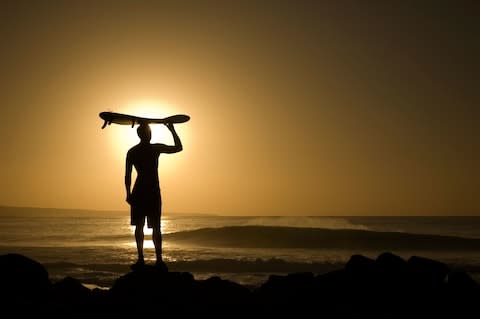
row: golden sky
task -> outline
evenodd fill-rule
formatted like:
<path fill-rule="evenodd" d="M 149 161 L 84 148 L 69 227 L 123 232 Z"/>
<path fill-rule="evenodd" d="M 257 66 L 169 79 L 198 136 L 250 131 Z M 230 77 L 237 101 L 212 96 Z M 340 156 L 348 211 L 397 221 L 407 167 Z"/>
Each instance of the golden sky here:
<path fill-rule="evenodd" d="M 1 152 L 0 205 L 127 210 L 123 180 L 126 150 L 137 142 L 134 128 L 113 124 L 102 131 L 99 113 L 105 110 L 163 116 L 188 113 L 192 120 L 176 127 L 185 147 L 181 153 L 161 155 L 159 171 L 165 212 L 206 213 L 236 215 L 480 215 L 479 62 L 479 4 L 475 1 L 411 1 L 96 1 L 0 1 L 0 142 Z M 173 143 L 165 127 L 159 126 L 153 142 Z"/>

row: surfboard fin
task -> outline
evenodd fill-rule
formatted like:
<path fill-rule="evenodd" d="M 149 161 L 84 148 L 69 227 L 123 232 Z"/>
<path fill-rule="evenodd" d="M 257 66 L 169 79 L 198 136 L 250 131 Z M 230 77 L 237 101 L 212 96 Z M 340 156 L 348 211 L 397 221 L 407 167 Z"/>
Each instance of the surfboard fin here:
<path fill-rule="evenodd" d="M 132 120 L 132 126 L 131 127 L 133 128 L 135 124 L 135 120 Z"/>
<path fill-rule="evenodd" d="M 111 120 L 108 119 L 104 120 L 104 123 L 102 127 L 100 128 L 104 129 L 107 125 L 111 125 L 112 121 L 113 120 L 109 119 Z"/>

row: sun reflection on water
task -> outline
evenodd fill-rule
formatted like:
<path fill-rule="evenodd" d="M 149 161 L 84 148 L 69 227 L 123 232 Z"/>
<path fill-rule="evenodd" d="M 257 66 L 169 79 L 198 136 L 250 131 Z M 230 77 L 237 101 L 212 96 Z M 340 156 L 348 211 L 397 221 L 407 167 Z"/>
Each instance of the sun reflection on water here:
<path fill-rule="evenodd" d="M 152 239 L 153 228 L 148 228 L 147 224 L 145 224 L 143 229 L 145 237 L 144 240 L 144 249 L 155 249 Z M 171 228 L 170 226 L 171 220 L 162 218 L 161 221 L 161 233 L 164 234 Z M 130 231 L 132 235 L 132 240 L 129 244 L 129 246 L 137 247 L 136 246 L 135 237 L 134 232 L 135 234 L 135 226 L 130 226 Z M 165 249 L 166 245 L 165 246 L 165 242 L 162 243 L 162 248 Z"/>

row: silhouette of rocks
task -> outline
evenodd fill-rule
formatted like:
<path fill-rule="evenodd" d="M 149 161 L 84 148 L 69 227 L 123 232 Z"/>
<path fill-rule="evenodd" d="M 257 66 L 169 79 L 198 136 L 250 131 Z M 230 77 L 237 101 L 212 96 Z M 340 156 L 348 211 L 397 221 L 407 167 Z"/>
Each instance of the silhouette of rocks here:
<path fill-rule="evenodd" d="M 0 256 L 0 276 L 1 302 L 5 304 L 33 304 L 45 302 L 51 284 L 49 280 L 48 273 L 44 266 L 37 262 L 25 256 L 18 254 L 8 254 Z"/>
<path fill-rule="evenodd" d="M 312 291 L 313 291 L 315 284 L 313 273 L 306 272 L 308 273 L 295 273 L 284 276 L 276 275 L 271 275 L 267 281 L 260 287 L 256 291 L 257 298 L 260 300 L 261 304 L 273 305 L 277 307 L 282 306 L 287 306 L 293 303 L 307 303 Z"/>
<path fill-rule="evenodd" d="M 480 285 L 478 285 L 476 281 L 473 280 L 469 275 L 462 271 L 453 271 L 448 274 L 448 279 L 447 277 L 449 288 L 457 295 L 463 295 L 465 296 L 470 294 L 478 296 L 480 295 Z"/>
<path fill-rule="evenodd" d="M 224 280 L 219 277 L 215 276 L 205 280 L 195 280 L 192 274 L 187 272 L 165 272 L 154 266 L 146 266 L 141 269 L 127 274 L 117 279 L 111 289 L 109 298 L 111 306 L 115 307 L 120 306 L 135 307 L 142 304 L 159 306 L 163 309 L 179 309 L 183 312 L 198 311 L 208 309 L 209 307 L 232 306 L 243 306 L 251 303 L 251 294 L 249 289 L 235 282 Z M 190 306 L 185 309 L 185 305 Z"/>
<path fill-rule="evenodd" d="M 353 255 L 343 269 L 317 274 L 310 272 L 293 273 L 284 275 L 271 275 L 268 280 L 259 287 L 251 288 L 214 276 L 205 280 L 197 280 L 189 272 L 168 272 L 154 266 L 146 266 L 119 277 L 110 289 L 88 289 L 74 278 L 68 277 L 55 283 L 49 281 L 48 274 L 42 265 L 24 256 L 12 254 L 0 256 L 0 265 L 2 300 L 2 309 L 7 312 L 11 310 L 27 309 L 45 313 L 59 313 L 63 315 L 100 313 L 120 315 L 126 312 L 143 313 L 180 313 L 233 314 L 247 315 L 257 313 L 281 315 L 286 313 L 315 314 L 338 318 L 397 318 L 415 316 L 435 317 L 474 318 L 480 314 L 477 304 L 480 299 L 480 285 L 466 273 L 458 270 L 453 271 L 443 263 L 423 257 L 413 256 L 407 261 L 392 253 L 386 252 L 373 259 L 360 255 Z"/>
<path fill-rule="evenodd" d="M 90 289 L 81 284 L 81 282 L 74 278 L 70 277 L 65 277 L 65 278 L 55 283 L 51 286 L 49 299 L 50 307 L 59 311 L 63 310 L 66 311 L 72 310 L 73 311 L 81 311 L 83 307 L 92 305 L 94 296 Z"/>
<path fill-rule="evenodd" d="M 456 309 L 457 313 L 461 312 L 465 314 L 478 312 L 478 304 L 480 300 L 480 285 L 469 276 L 469 275 L 462 271 L 453 271 L 448 274 L 447 278 L 448 286 L 448 301 L 451 307 Z"/>
<path fill-rule="evenodd" d="M 426 285 L 442 285 L 451 271 L 447 265 L 441 262 L 426 258 L 417 256 L 412 256 L 408 261 L 408 265 L 411 272 L 417 281 L 422 282 Z"/>

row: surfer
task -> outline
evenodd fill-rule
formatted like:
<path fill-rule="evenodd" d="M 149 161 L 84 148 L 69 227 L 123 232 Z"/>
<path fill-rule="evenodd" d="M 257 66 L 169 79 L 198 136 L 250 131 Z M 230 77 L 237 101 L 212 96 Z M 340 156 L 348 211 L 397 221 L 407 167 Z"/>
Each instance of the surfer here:
<path fill-rule="evenodd" d="M 129 149 L 126 156 L 125 186 L 126 188 L 126 200 L 129 204 L 131 208 L 131 225 L 135 225 L 135 236 L 138 255 L 138 261 L 131 267 L 144 266 L 144 256 L 143 251 L 145 218 L 147 221 L 147 227 L 153 229 L 152 234 L 152 239 L 154 244 L 156 256 L 156 265 L 167 270 L 162 258 L 161 212 L 162 201 L 161 197 L 158 170 L 158 160 L 161 153 L 174 153 L 182 151 L 183 147 L 180 139 L 176 132 L 173 123 L 167 123 L 165 124 L 172 134 L 174 142 L 174 146 L 157 143 L 150 143 L 151 137 L 151 131 L 148 123 L 141 123 L 137 129 L 137 133 L 140 139 L 138 144 Z M 137 177 L 131 191 L 132 167 L 136 167 Z"/>

